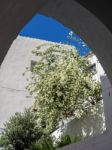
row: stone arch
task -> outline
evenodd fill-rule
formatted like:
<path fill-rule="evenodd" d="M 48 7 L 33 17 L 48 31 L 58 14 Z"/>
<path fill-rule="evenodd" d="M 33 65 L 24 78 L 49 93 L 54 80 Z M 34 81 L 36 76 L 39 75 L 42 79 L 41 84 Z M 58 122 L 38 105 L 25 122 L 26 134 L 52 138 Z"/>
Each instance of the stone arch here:
<path fill-rule="evenodd" d="M 11 44 L 18 34 L 21 29 L 31 18 L 34 14 L 40 10 L 41 13 L 48 16 L 52 17 L 58 20 L 64 24 L 65 25 L 69 27 L 83 39 L 92 49 L 99 59 L 107 74 L 112 84 L 112 69 L 110 68 L 111 64 L 112 50 L 111 52 L 112 42 L 112 36 L 108 29 L 94 16 L 87 10 L 77 3 L 76 1 L 72 0 L 39 0 L 35 1 L 29 0 L 19 1 L 13 0 L 9 2 L 10 1 L 6 0 L 1 3 L 0 8 L 1 12 L 0 19 L 0 31 L 1 29 L 0 38 L 0 63 L 2 63 L 3 59 L 5 56 Z M 108 146 L 108 150 L 111 150 L 112 147 L 111 142 L 112 135 L 111 134 L 111 128 L 108 128 L 108 129 L 104 134 L 97 137 L 91 139 L 87 139 L 86 141 L 79 144 L 71 145 L 64 148 L 62 149 L 69 150 L 75 149 L 78 150 L 87 150 L 85 149 L 94 150 L 105 150 Z M 108 122 L 110 119 L 110 124 L 112 123 L 111 118 L 112 113 L 110 110 L 108 114 Z M 109 100 L 108 105 L 109 110 L 111 105 L 111 100 L 110 102 Z"/>

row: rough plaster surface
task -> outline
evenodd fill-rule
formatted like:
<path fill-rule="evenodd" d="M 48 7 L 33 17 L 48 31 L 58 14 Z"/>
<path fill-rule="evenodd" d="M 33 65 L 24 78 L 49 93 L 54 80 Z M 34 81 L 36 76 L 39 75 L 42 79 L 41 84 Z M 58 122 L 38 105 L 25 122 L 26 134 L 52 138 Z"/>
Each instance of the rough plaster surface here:
<path fill-rule="evenodd" d="M 69 123 L 66 125 L 65 130 L 65 134 L 70 135 L 73 137 L 76 136 L 74 135 L 80 136 L 85 139 L 89 137 L 93 137 L 103 133 L 104 132 L 106 128 L 105 124 L 104 109 L 103 104 L 101 101 L 98 105 L 97 103 L 98 112 L 94 115 L 91 113 L 90 113 L 82 118 L 83 119 L 74 119 Z"/>
<path fill-rule="evenodd" d="M 89 138 L 85 140 L 80 142 L 81 143 L 72 144 L 62 148 L 62 150 L 107 150 L 105 149 L 109 150 L 112 150 L 112 144 L 111 146 L 112 142 L 111 143 L 112 135 L 112 128 L 111 130 L 112 122 L 112 118 L 111 120 L 112 112 L 112 86 L 111 86 L 109 81 L 107 77 L 105 76 L 103 77 L 101 77 L 102 85 L 103 88 L 102 91 L 103 96 L 105 113 L 106 121 L 106 130 L 103 134 L 96 136 L 92 138 Z"/>
<path fill-rule="evenodd" d="M 25 97 L 29 94 L 26 92 L 25 87 L 27 84 L 26 77 L 22 76 L 22 74 L 25 70 L 25 68 L 31 65 L 31 60 L 34 60 L 38 57 L 36 57 L 32 54 L 32 50 L 33 50 L 38 46 L 44 43 L 52 43 L 42 40 L 40 40 L 29 38 L 18 36 L 13 43 L 8 52 L 1 66 L 0 73 L 0 104 L 1 102 L 0 109 L 0 128 L 2 128 L 4 123 L 16 112 L 21 112 L 23 111 L 25 107 L 29 107 L 31 106 L 33 102 L 33 98 L 29 98 Z M 102 109 L 104 108 L 99 105 L 99 111 L 95 117 L 91 116 L 91 114 L 84 118 L 79 120 L 74 120 L 70 122 L 68 126 L 66 126 L 65 132 L 73 136 L 76 135 L 84 135 L 84 131 L 86 135 L 86 136 L 90 136 L 93 137 L 98 135 L 104 132 L 105 124 L 104 120 L 102 116 L 104 110 Z M 104 101 L 108 99 L 108 96 L 104 93 L 108 93 L 110 91 L 107 89 L 111 89 L 111 85 L 106 77 L 102 77 L 102 85 L 103 89 Z M 105 111 L 106 113 L 109 106 L 111 109 L 110 104 L 105 107 Z M 107 118 L 107 122 L 109 118 L 110 120 L 108 113 L 106 114 Z"/>
<path fill-rule="evenodd" d="M 29 107 L 31 106 L 33 102 L 33 98 L 29 97 L 30 98 L 26 97 L 29 96 L 28 93 L 25 88 L 28 83 L 26 79 L 29 76 L 23 76 L 23 74 L 26 70 L 26 67 L 30 67 L 31 65 L 31 60 L 38 60 L 39 58 L 40 57 L 36 57 L 32 54 L 32 50 L 33 50 L 38 46 L 45 43 L 50 44 L 52 43 L 53 45 L 53 42 L 47 42 L 47 41 L 30 38 L 22 37 L 23 36 L 18 36 L 14 41 L 9 50 L 1 66 L 0 71 L 0 128 L 4 127 L 3 126 L 3 123 L 9 119 L 15 112 L 19 112 L 23 111 L 25 107 Z M 47 46 L 43 46 L 43 51 L 46 47 Z"/>
<path fill-rule="evenodd" d="M 30 66 L 31 60 L 34 60 L 35 58 L 32 53 L 32 50 L 36 48 L 35 47 L 44 43 L 46 41 L 37 40 L 29 38 L 22 37 L 18 36 L 16 40 L 14 41 L 7 54 L 1 66 L 0 71 L 0 128 L 4 127 L 3 126 L 3 123 L 9 119 L 11 115 L 12 115 L 16 112 L 20 112 L 23 111 L 25 107 L 29 107 L 32 105 L 33 101 L 34 100 L 30 97 L 31 98 L 27 98 L 28 94 L 25 88 L 28 82 L 26 80 L 26 76 L 21 75 L 24 73 L 26 69 L 25 68 Z"/>

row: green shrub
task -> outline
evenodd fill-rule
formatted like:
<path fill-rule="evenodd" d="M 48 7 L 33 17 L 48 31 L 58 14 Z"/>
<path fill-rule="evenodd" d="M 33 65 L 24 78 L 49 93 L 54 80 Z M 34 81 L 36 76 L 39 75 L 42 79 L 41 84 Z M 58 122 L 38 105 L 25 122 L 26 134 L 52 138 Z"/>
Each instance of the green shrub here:
<path fill-rule="evenodd" d="M 73 138 L 72 139 L 69 135 L 65 135 L 64 137 L 63 135 L 59 141 L 57 141 L 56 146 L 57 148 L 61 148 L 62 147 L 70 144 L 79 142 L 81 139 L 82 138 L 77 136 Z"/>
<path fill-rule="evenodd" d="M 0 135 L 0 147 L 3 147 L 5 143 L 5 138 L 4 140 L 3 136 Z"/>
<path fill-rule="evenodd" d="M 64 146 L 68 145 L 72 143 L 71 139 L 69 135 L 68 135 L 61 137 L 61 138 L 57 143 L 57 148 L 60 148 Z"/>
<path fill-rule="evenodd" d="M 37 120 L 36 116 L 28 109 L 27 111 L 26 109 L 24 113 L 17 113 L 12 117 L 10 119 L 5 125 L 5 128 L 3 134 L 2 132 L 2 136 L 5 142 L 4 143 L 4 147 L 8 148 L 9 147 L 15 150 L 24 150 L 25 148 L 29 148 L 33 142 L 34 142 L 40 139 L 42 135 L 42 132 L 38 129 L 36 125 L 37 125 L 36 119 Z"/>
<path fill-rule="evenodd" d="M 60 148 L 66 146 L 70 144 L 79 142 L 81 139 L 82 138 L 77 136 L 74 138 L 72 138 L 68 135 L 64 135 L 66 136 L 62 136 L 61 139 L 58 140 L 55 144 L 55 145 L 54 147 L 53 140 L 52 141 L 51 137 L 44 137 L 37 141 L 38 142 L 33 143 L 31 147 L 30 146 L 30 150 L 56 150 L 56 148 Z"/>
<path fill-rule="evenodd" d="M 33 144 L 30 149 L 33 150 L 55 150 L 55 147 L 53 146 L 53 142 L 51 138 L 49 137 L 44 137 L 42 138 Z"/>
<path fill-rule="evenodd" d="M 28 90 L 30 94 L 34 96 L 35 100 L 35 102 L 33 106 L 33 110 L 35 110 L 39 117 L 39 119 L 40 127 L 43 120 L 45 124 L 44 129 L 45 127 L 45 132 L 52 132 L 57 125 L 59 121 L 73 116 L 76 118 L 80 118 L 90 110 L 94 108 L 96 103 L 100 100 L 101 100 L 101 87 L 99 83 L 94 81 L 93 80 L 93 74 L 90 69 L 89 70 L 91 64 L 90 63 L 87 58 L 82 57 L 78 55 L 75 48 L 71 47 L 56 45 L 52 45 L 46 50 L 41 52 L 40 50 L 41 46 L 36 49 L 33 53 L 37 56 L 41 56 L 41 57 L 40 61 L 37 61 L 33 67 L 34 68 L 29 68 L 31 74 L 31 78 L 29 78 L 29 83 L 27 87 Z"/>

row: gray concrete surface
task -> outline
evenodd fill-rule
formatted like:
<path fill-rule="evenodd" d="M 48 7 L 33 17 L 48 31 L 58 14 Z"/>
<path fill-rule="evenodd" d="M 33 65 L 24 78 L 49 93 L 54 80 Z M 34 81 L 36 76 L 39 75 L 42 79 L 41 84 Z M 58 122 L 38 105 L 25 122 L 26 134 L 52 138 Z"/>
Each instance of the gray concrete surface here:
<path fill-rule="evenodd" d="M 31 60 L 39 59 L 39 57 L 35 57 L 32 53 L 32 49 L 33 50 L 38 46 L 44 43 L 52 43 L 54 42 L 49 42 L 42 40 L 31 38 L 26 37 L 18 36 L 14 41 L 9 50 L 1 66 L 0 71 L 0 128 L 3 128 L 5 122 L 16 112 L 23 112 L 25 107 L 27 108 L 31 106 L 33 102 L 33 98 L 31 97 L 26 97 L 29 96 L 29 95 L 25 87 L 28 83 L 27 80 L 26 80 L 29 75 L 23 76 L 23 74 L 26 70 L 26 67 L 30 67 L 31 65 Z M 44 49 L 46 46 L 42 48 Z"/>
<path fill-rule="evenodd" d="M 81 139 L 88 139 L 86 138 L 97 136 L 105 132 L 106 128 L 105 119 L 104 108 L 102 100 L 101 102 L 97 104 L 97 109 L 98 109 L 96 114 L 93 115 L 91 112 L 84 116 L 80 119 L 74 119 L 69 123 L 65 126 L 65 135 L 71 135 L 71 137 L 79 136 L 83 138 Z"/>
<path fill-rule="evenodd" d="M 16 40 L 14 41 L 7 54 L 1 66 L 0 71 L 0 104 L 1 102 L 0 109 L 0 128 L 3 128 L 4 123 L 16 112 L 22 112 L 26 106 L 27 108 L 31 106 L 33 102 L 33 98 L 31 97 L 27 98 L 26 96 L 28 96 L 28 92 L 26 91 L 25 86 L 27 85 L 26 76 L 24 77 L 22 74 L 25 70 L 26 67 L 30 66 L 31 60 L 34 60 L 38 58 L 32 54 L 32 50 L 36 48 L 35 47 L 44 43 L 52 43 L 46 41 L 18 36 Z M 103 107 L 99 107 L 99 111 L 94 118 L 89 114 L 88 116 L 80 120 L 73 120 L 66 128 L 66 132 L 72 135 L 83 135 L 85 131 L 86 136 L 91 137 L 89 136 L 93 137 L 97 135 L 103 140 L 105 140 L 104 139 L 103 135 L 98 135 L 100 134 L 104 132 L 105 124 L 103 117 Z M 108 129 L 111 128 L 110 118 L 111 108 L 111 104 L 110 106 L 112 95 L 107 94 L 112 91 L 110 90 L 112 89 L 108 79 L 106 78 L 108 77 L 102 77 L 102 82 L 103 92 L 105 107 L 106 121 Z M 92 139 L 87 139 L 86 143 L 89 140 L 91 144 L 93 140 L 96 144 L 96 137 Z M 106 129 L 105 136 L 107 136 L 107 130 Z M 110 102 L 106 103 L 107 99 Z M 81 143 L 85 143 L 83 140 Z M 74 145 L 72 145 L 73 148 L 74 146 Z M 68 147 L 70 147 L 71 150 L 71 146 Z"/>
<path fill-rule="evenodd" d="M 90 138 L 87 139 L 78 143 L 69 145 L 62 148 L 59 150 L 107 150 L 105 149 L 110 150 L 112 149 L 111 143 L 112 144 L 111 140 L 112 138 L 112 118 L 111 120 L 112 116 L 112 87 L 107 77 L 106 76 L 102 76 L 101 78 L 103 90 L 102 88 L 102 91 L 104 103 L 104 107 L 105 111 L 104 109 L 106 120 L 106 130 L 103 134 Z"/>
<path fill-rule="evenodd" d="M 3 126 L 3 123 L 9 119 L 11 115 L 12 115 L 16 112 L 18 112 L 23 111 L 25 107 L 29 107 L 32 105 L 33 101 L 33 100 L 30 96 L 30 98 L 25 97 L 28 96 L 28 93 L 25 88 L 28 82 L 26 80 L 27 76 L 24 77 L 22 74 L 24 73 L 26 69 L 25 68 L 29 66 L 30 66 L 30 64 L 31 60 L 35 59 L 34 55 L 32 55 L 32 50 L 35 49 L 36 46 L 43 43 L 44 41 L 37 40 L 29 38 L 26 38 L 18 36 L 16 40 L 14 41 L 7 54 L 1 66 L 0 71 L 0 128 L 4 127 Z"/>

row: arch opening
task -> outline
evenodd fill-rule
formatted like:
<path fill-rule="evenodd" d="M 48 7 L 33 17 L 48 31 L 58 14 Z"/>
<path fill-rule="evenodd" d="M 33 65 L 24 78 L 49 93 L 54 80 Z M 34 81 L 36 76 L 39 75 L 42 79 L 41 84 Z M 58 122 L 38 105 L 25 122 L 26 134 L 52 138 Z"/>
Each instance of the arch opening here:
<path fill-rule="evenodd" d="M 39 15 L 36 16 L 38 17 L 35 16 L 31 23 L 26 25 L 15 40 L 10 49 L 6 58 L 1 67 L 1 72 L 2 76 L 1 80 L 3 81 L 2 84 L 5 88 L 9 88 L 12 92 L 8 92 L 9 96 L 8 99 L 10 99 L 10 94 L 11 93 L 13 92 L 14 94 L 17 102 L 18 99 L 18 102 L 21 96 L 21 99 L 24 99 L 24 103 L 23 106 L 26 106 L 31 105 L 32 101 L 26 99 L 25 96 L 26 93 L 24 87 L 25 82 L 22 78 L 22 72 L 24 72 L 25 67 L 35 60 L 31 53 L 32 49 L 42 44 L 43 43 L 58 42 L 58 41 L 62 42 L 59 44 L 67 44 L 75 46 L 78 51 L 80 55 L 82 55 L 91 59 L 92 66 L 91 66 L 96 73 L 96 69 L 97 71 L 96 78 L 100 78 L 101 77 L 103 71 L 103 75 L 105 74 L 100 64 L 97 59 L 93 54 L 89 54 L 91 50 L 90 49 L 79 36 L 75 34 L 69 29 L 61 24 L 50 18 L 52 22 L 56 22 L 54 23 L 61 28 L 57 28 L 59 29 L 58 35 L 60 31 L 61 32 L 58 36 L 53 39 L 52 35 L 51 37 L 45 36 L 44 31 L 46 34 L 46 30 L 42 28 L 42 24 L 45 24 L 44 28 L 46 28 L 46 23 L 48 22 L 44 22 L 45 16 Z M 69 134 L 67 135 L 73 136 L 73 135 L 77 136 L 77 135 L 83 138 L 91 137 L 96 136 L 103 133 L 106 129 L 105 122 L 105 118 L 103 104 L 103 100 L 100 105 L 99 103 L 98 106 L 98 110 L 97 114 L 93 117 L 92 114 L 89 115 L 80 120 L 74 119 L 70 121 L 69 125 L 65 126 L 64 127 L 64 133 Z M 58 138 L 60 135 L 58 129 L 52 134 Z M 52 31 L 51 32 L 55 31 L 56 27 L 55 25 L 54 29 L 51 30 L 51 26 L 49 29 L 48 34 L 50 34 L 50 30 Z M 19 97 L 18 98 L 16 97 L 17 93 L 15 93 L 14 92 L 15 91 L 17 91 L 21 93 Z M 8 64 L 9 67 L 9 71 L 7 72 L 5 69 Z M 37 29 L 38 28 L 38 22 L 40 27 L 38 30 L 33 27 L 37 25 Z M 8 78 L 4 80 L 5 76 L 7 76 L 7 74 L 9 74 L 9 78 Z M 39 35 L 42 38 L 48 38 L 43 40 L 39 39 Z M 17 111 L 16 106 L 12 113 L 16 111 Z M 64 33 L 64 34 L 61 39 L 59 36 Z M 46 41 L 44 40 L 49 40 L 50 37 L 52 41 Z M 19 112 L 19 104 L 17 107 Z M 45 21 L 50 21 L 48 16 L 48 20 Z M 39 33 L 41 32 L 40 29 L 44 33 Z M 16 73 L 17 74 L 13 75 L 15 71 Z M 18 68 L 18 71 L 15 70 Z M 48 26 L 50 26 L 49 22 Z M 6 96 L 7 94 L 8 93 L 5 93 Z M 22 111 L 23 107 L 21 107 Z M 96 124 L 96 120 L 98 121 Z M 61 31 L 64 30 L 64 32 Z M 38 21 L 39 18 L 39 23 Z M 21 62 L 20 60 L 21 57 Z M 52 23 L 51 24 L 52 27 Z M 11 96 L 12 97 L 13 94 Z"/>
<path fill-rule="evenodd" d="M 111 48 L 111 43 L 112 37 L 109 31 L 93 16 L 89 17 L 89 13 L 79 5 L 73 1 L 72 0 L 70 1 L 71 5 L 71 12 L 68 12 L 68 14 L 65 13 L 65 11 L 68 5 L 68 4 L 67 0 L 64 4 L 62 3 L 60 4 L 60 1 L 55 2 L 51 2 L 46 5 L 41 11 L 41 13 L 47 15 L 47 16 L 51 16 L 62 22 L 66 25 L 71 27 L 75 33 L 76 33 L 82 37 L 84 37 L 85 40 L 94 51 L 100 60 L 100 61 L 104 67 L 105 70 L 111 82 L 111 71 L 109 67 L 109 65 L 111 62 L 111 52 L 105 52 L 105 48 L 108 50 L 112 49 Z M 107 124 L 109 130 L 111 126 L 110 116 L 111 116 L 111 111 L 110 109 L 111 103 L 110 99 L 108 104 L 106 104 L 107 106 L 106 110 L 107 109 L 108 109 L 107 116 L 106 115 L 107 121 L 108 123 Z M 75 21 L 73 18 L 72 22 L 70 21 L 69 17 L 69 15 L 71 18 L 74 11 L 75 17 Z M 85 24 L 81 25 L 81 22 L 85 22 Z M 86 15 L 86 20 L 82 20 L 85 18 L 84 16 Z M 79 12 L 81 13 L 75 13 L 76 12 L 80 11 Z M 75 23 L 75 28 L 73 27 Z M 93 28 L 95 28 L 95 33 Z M 105 53 L 102 53 L 102 49 L 103 51 Z M 60 6 L 58 9 L 59 4 Z M 78 16 L 79 18 L 79 19 L 77 18 Z M 73 9 L 76 8 L 78 9 Z M 109 40 L 104 40 L 107 39 Z M 88 25 L 87 23 L 88 21 Z M 80 28 L 79 26 L 80 24 Z M 110 93 L 109 95 L 111 95 Z M 109 105 L 110 103 L 110 107 Z M 108 122 L 109 120 L 110 122 Z M 65 9 L 62 9 L 63 8 Z M 78 15 L 79 14 L 81 15 Z M 92 21 L 93 20 L 95 21 Z"/>

